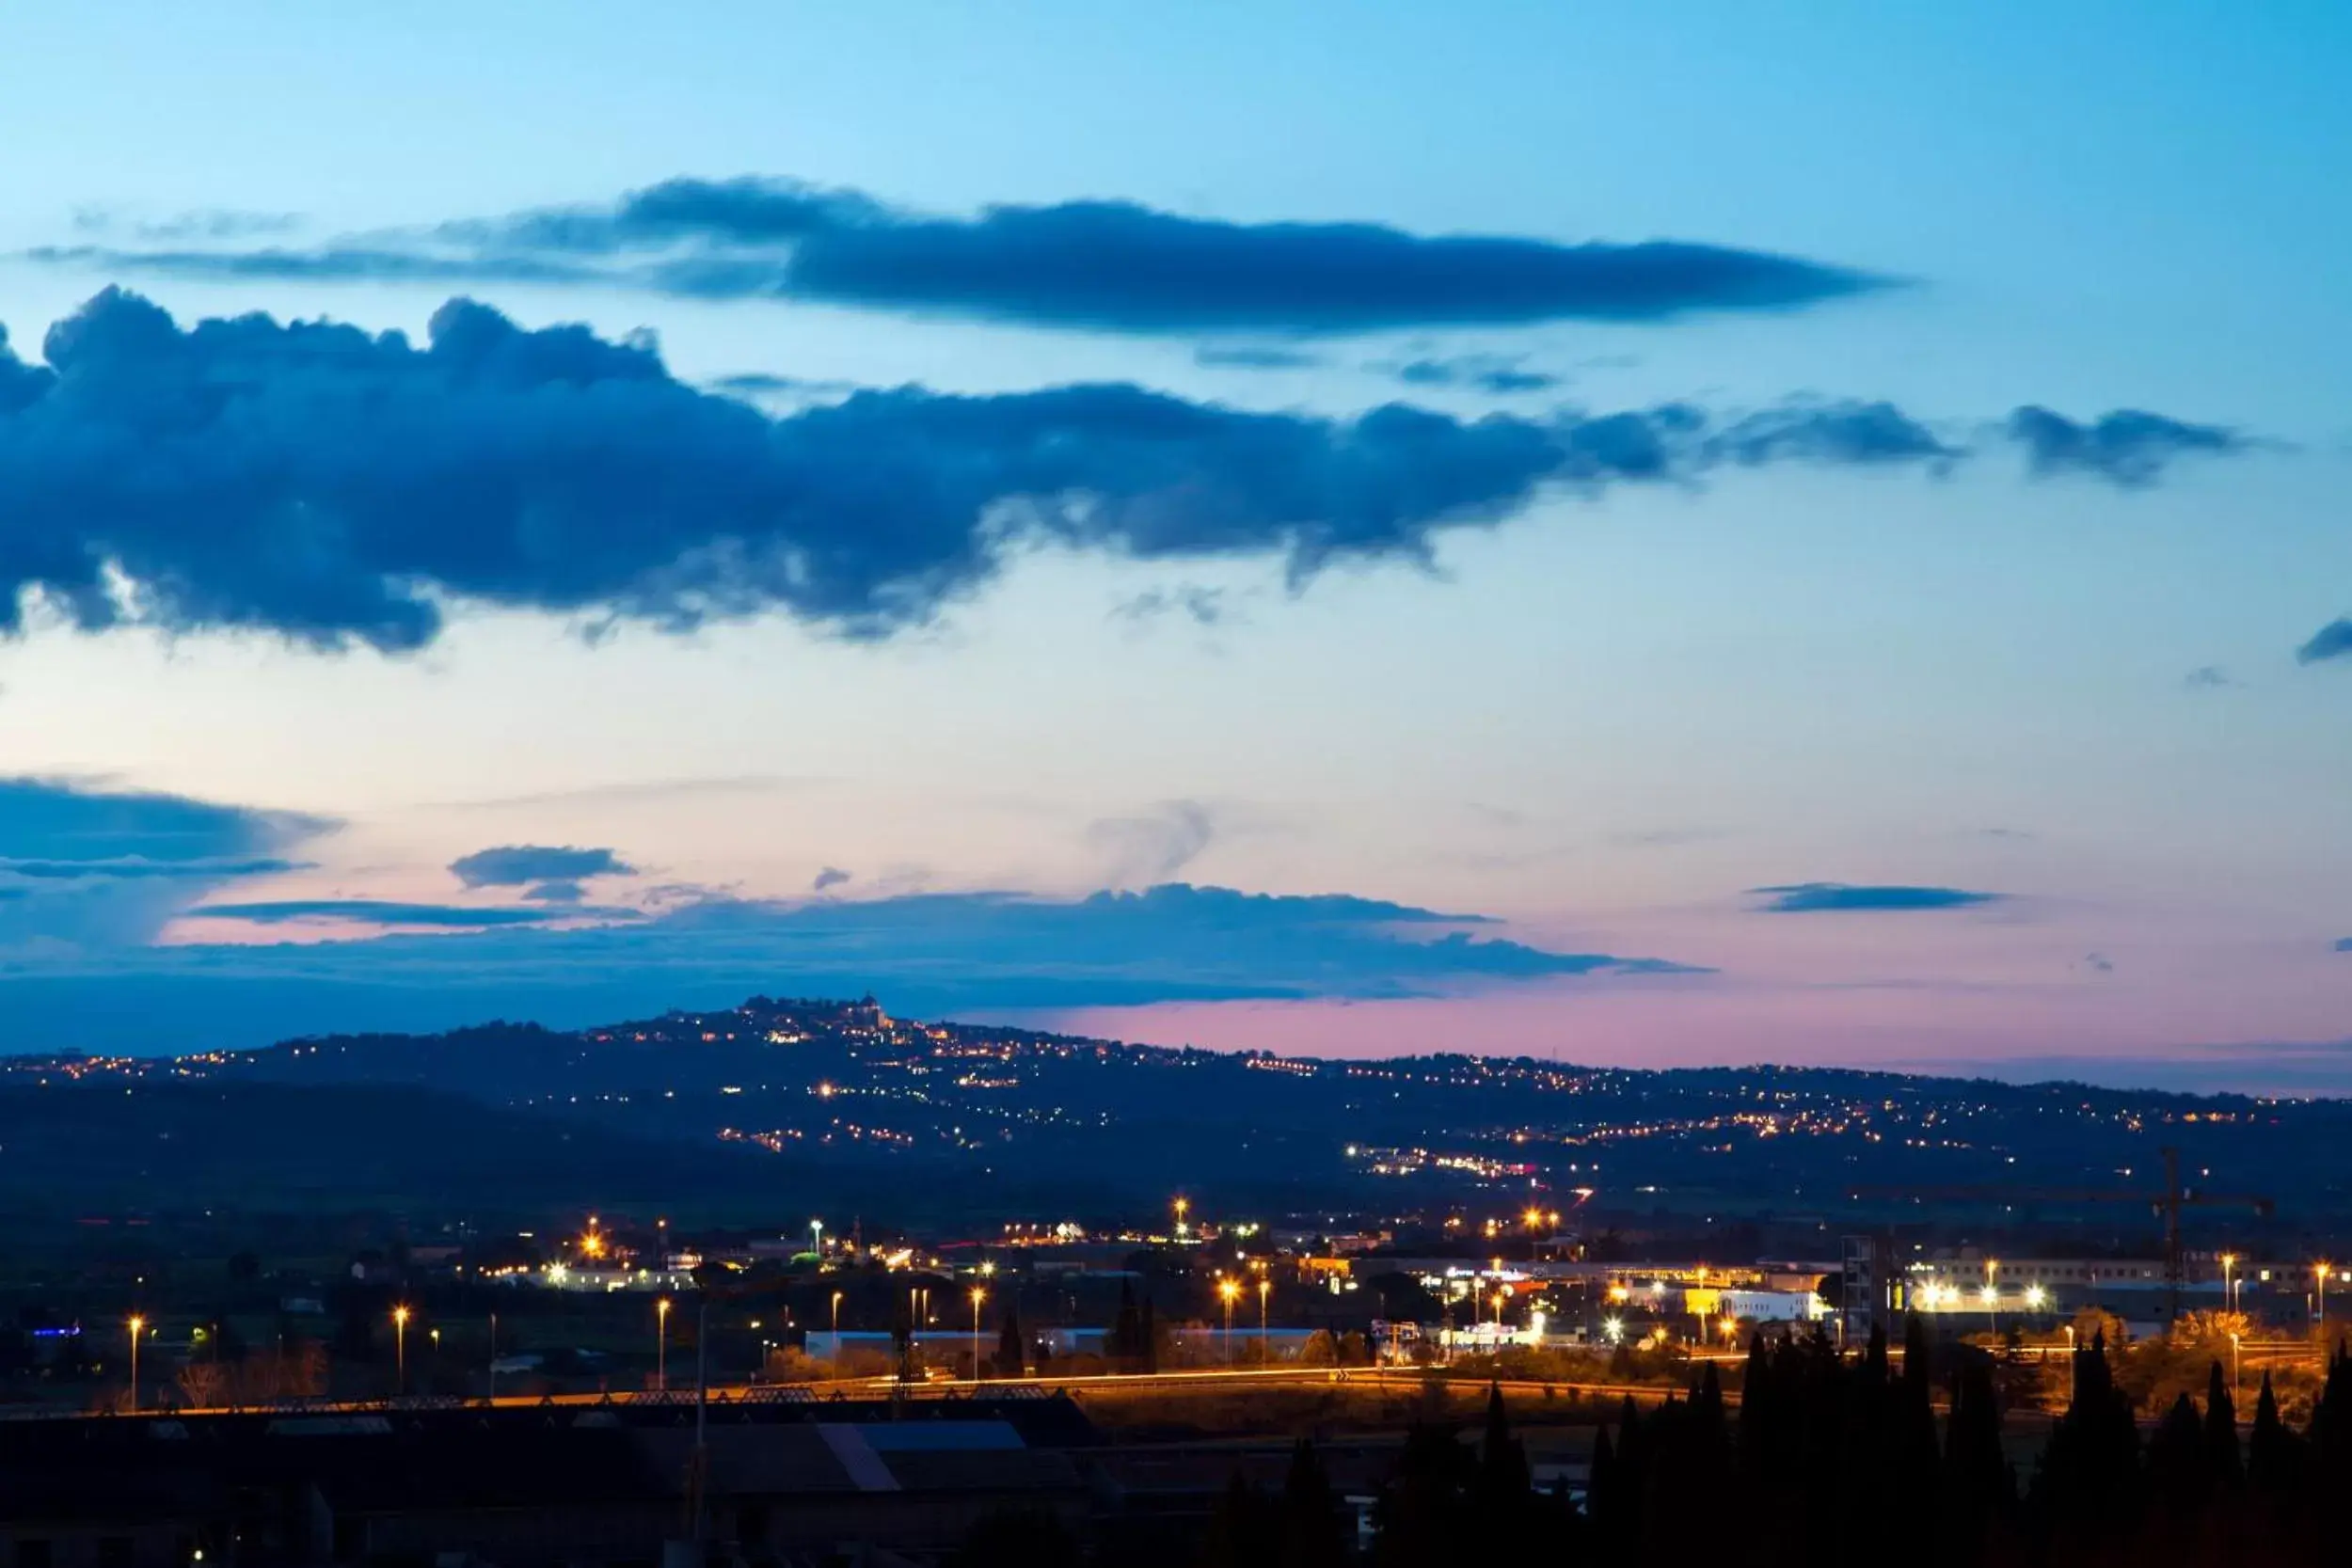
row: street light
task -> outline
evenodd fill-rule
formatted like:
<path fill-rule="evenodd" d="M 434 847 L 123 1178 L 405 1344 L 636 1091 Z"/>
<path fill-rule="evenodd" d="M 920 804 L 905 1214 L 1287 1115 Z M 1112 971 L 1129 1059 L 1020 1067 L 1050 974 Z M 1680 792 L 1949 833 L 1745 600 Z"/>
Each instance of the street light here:
<path fill-rule="evenodd" d="M 1184 1237 L 1189 1205 L 1188 1198 L 1179 1195 L 1173 1201 L 1174 1229 L 1176 1238 L 1181 1240 Z"/>
<path fill-rule="evenodd" d="M 2234 1415 L 2234 1407 L 2242 1393 L 2242 1382 L 2240 1374 L 2240 1334 L 2233 1330 L 2230 1335 L 2233 1347 L 2233 1406 Z"/>
<path fill-rule="evenodd" d="M 146 1325 L 144 1315 L 133 1314 L 128 1321 L 130 1343 L 131 1409 L 135 1415 L 138 1408 L 138 1353 L 139 1341 Z"/>
<path fill-rule="evenodd" d="M 973 1358 L 974 1381 L 976 1387 L 981 1380 L 981 1307 L 987 1294 L 986 1289 L 977 1286 L 971 1289 L 969 1295 L 973 1315 Z"/>
<path fill-rule="evenodd" d="M 1225 1325 L 1223 1360 L 1230 1367 L 1232 1358 L 1231 1354 L 1233 1307 L 1242 1289 L 1236 1280 L 1225 1279 L 1219 1282 L 1218 1293 L 1224 1305 Z"/>
<path fill-rule="evenodd" d="M 671 1302 L 665 1295 L 657 1301 L 657 1387 L 666 1393 L 666 1322 L 671 1310 Z"/>
<path fill-rule="evenodd" d="M 2324 1260 L 2314 1265 L 2317 1280 L 2317 1312 L 2318 1325 L 2324 1334 L 2327 1322 L 2326 1284 L 2332 1265 Z"/>
<path fill-rule="evenodd" d="M 822 1245 L 823 1222 L 819 1219 L 812 1219 L 810 1225 L 813 1240 L 813 1249 L 821 1265 L 823 1256 Z"/>
<path fill-rule="evenodd" d="M 2235 1311 L 2233 1274 L 2237 1259 L 2233 1253 L 2222 1253 L 2218 1258 L 2224 1275 L 2224 1298 L 2225 1309 Z"/>
<path fill-rule="evenodd" d="M 831 1294 L 831 1328 L 837 1340 L 839 1331 L 839 1323 L 840 1308 L 844 1294 L 843 1291 L 835 1290 Z"/>
<path fill-rule="evenodd" d="M 1260 1359 L 1262 1364 L 1270 1364 L 1270 1347 L 1268 1328 L 1268 1306 L 1271 1285 L 1270 1278 L 1261 1277 L 1258 1283 L 1261 1315 Z"/>
<path fill-rule="evenodd" d="M 404 1396 L 405 1389 L 405 1330 L 411 1314 L 408 1307 L 405 1305 L 395 1306 L 392 1315 L 396 1330 L 397 1391 Z"/>

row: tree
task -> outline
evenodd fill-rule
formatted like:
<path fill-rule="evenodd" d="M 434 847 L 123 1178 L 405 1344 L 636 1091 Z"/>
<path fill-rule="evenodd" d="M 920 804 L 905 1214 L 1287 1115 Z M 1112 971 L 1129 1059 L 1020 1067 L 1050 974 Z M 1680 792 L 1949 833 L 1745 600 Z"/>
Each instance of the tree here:
<path fill-rule="evenodd" d="M 2302 1442 L 2282 1421 L 2268 1369 L 2263 1374 L 2256 1411 L 2249 1441 L 2249 1480 L 2255 1490 L 2275 1498 L 2286 1496 L 2299 1487 L 2302 1470 Z"/>
<path fill-rule="evenodd" d="M 2204 1419 L 2204 1445 L 2207 1471 L 2214 1485 L 2234 1492 L 2245 1481 L 2244 1461 L 2240 1446 L 2233 1395 L 2218 1359 L 2211 1363 Z"/>
<path fill-rule="evenodd" d="M 1337 1499 L 1314 1446 L 1303 1437 L 1295 1444 L 1279 1503 L 1280 1568 L 1342 1568 L 1349 1556 Z"/>
<path fill-rule="evenodd" d="M 1016 1302 L 1008 1298 L 1001 1315 L 999 1338 L 994 1358 L 996 1375 L 1005 1378 L 1018 1378 L 1025 1375 L 1026 1369 L 1026 1350 Z"/>

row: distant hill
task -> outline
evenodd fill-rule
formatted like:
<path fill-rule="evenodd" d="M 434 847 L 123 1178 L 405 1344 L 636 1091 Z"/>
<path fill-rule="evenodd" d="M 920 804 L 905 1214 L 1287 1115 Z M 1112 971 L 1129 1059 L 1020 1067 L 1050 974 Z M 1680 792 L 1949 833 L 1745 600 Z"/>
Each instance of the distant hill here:
<path fill-rule="evenodd" d="M 1149 1047 L 1015 1030 L 892 1019 L 877 1003 L 754 998 L 738 1007 L 563 1031 L 503 1022 L 441 1034 L 333 1037 L 173 1060 L 21 1059 L 0 1066 L 0 1193 L 47 1170 L 112 1192 L 264 1189 L 325 1203 L 331 1194 L 560 1201 L 606 1195 L 658 1203 L 889 1204 L 933 1215 L 1097 1219 L 1156 1207 L 1178 1190 L 1261 1209 L 1397 1213 L 1502 1199 L 1623 1216 L 1749 1214 L 1843 1223 L 1862 1212 L 1849 1188 L 1974 1185 L 2018 1195 L 2007 1215 L 2063 1217 L 2037 1190 L 2146 1191 L 2155 1184 L 2161 1147 L 2180 1148 L 2192 1185 L 2274 1193 L 2285 1227 L 2352 1212 L 2352 1173 L 2338 1154 L 2352 1131 L 2352 1101 L 2299 1102 L 1789 1068 L 1627 1070 L 1460 1055 L 1336 1062 Z M 2110 1228 L 2145 1224 L 2128 1204 L 2076 1207 Z"/>

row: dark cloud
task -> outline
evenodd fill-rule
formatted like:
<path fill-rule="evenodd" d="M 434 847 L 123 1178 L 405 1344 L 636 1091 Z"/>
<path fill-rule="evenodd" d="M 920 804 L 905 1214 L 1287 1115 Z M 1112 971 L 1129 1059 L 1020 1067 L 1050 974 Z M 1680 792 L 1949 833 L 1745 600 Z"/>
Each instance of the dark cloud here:
<path fill-rule="evenodd" d="M 2296 658 L 2299 663 L 2311 664 L 2352 656 L 2352 618 L 2343 618 L 2330 623 L 2321 628 L 2296 650 Z"/>
<path fill-rule="evenodd" d="M 251 856 L 256 850 L 284 846 L 328 830 L 332 822 L 306 815 L 218 804 L 168 794 L 112 790 L 66 781 L 19 777 L 0 779 L 0 858 L 94 864 L 132 862 L 186 864 Z"/>
<path fill-rule="evenodd" d="M 2113 973 L 2116 967 L 2113 961 L 2105 955 L 2097 952 L 2092 952 L 2085 955 L 2082 962 L 2094 973 L 2105 974 Z"/>
<path fill-rule="evenodd" d="M 1218 626 L 1232 615 L 1224 590 L 1189 584 L 1165 589 L 1150 589 L 1115 605 L 1112 613 L 1117 618 L 1136 622 L 1153 621 L 1171 614 L 1182 614 L 1202 628 Z"/>
<path fill-rule="evenodd" d="M 1421 325 L 1518 324 L 1565 319 L 1650 323 L 1695 311 L 1791 309 L 1881 286 L 1883 279 L 1804 259 L 1683 241 L 1565 244 L 1510 236 L 1421 236 L 1374 223 L 1236 223 L 1191 217 L 1113 200 L 987 208 L 970 217 L 904 212 L 865 195 L 770 179 L 675 180 L 632 193 L 612 205 L 542 210 L 403 233 L 356 237 L 311 249 L 57 247 L 33 253 L 36 259 L 189 277 L 604 283 L 707 299 L 787 298 L 902 311 L 1136 333 L 1218 332 L 1342 333 Z"/>
<path fill-rule="evenodd" d="M 185 911 L 190 918 L 226 919 L 264 926 L 320 921 L 393 927 L 481 928 L 538 924 L 589 913 L 603 918 L 628 918 L 632 911 L 610 910 L 533 909 L 427 904 L 367 899 L 310 899 L 202 905 Z"/>
<path fill-rule="evenodd" d="M 1410 387 L 1440 388 L 1461 388 L 1499 395 L 1515 395 L 1552 389 L 1562 384 L 1560 376 L 1524 370 L 1524 355 L 1469 354 L 1446 357 L 1423 357 L 1394 364 L 1372 366 Z"/>
<path fill-rule="evenodd" d="M 2240 684 L 2229 675 L 2225 669 L 2217 665 L 2205 665 L 2192 670 L 2184 678 L 2184 685 L 2192 689 L 2207 689 L 2232 688 Z"/>
<path fill-rule="evenodd" d="M 2334 951 L 2341 953 L 2352 953 L 2352 938 L 2345 938 L 2338 941 L 2334 945 Z"/>
<path fill-rule="evenodd" d="M 1195 362 L 1202 367 L 1273 371 L 1311 368 L 1326 363 L 1320 356 L 1292 348 L 1243 344 L 1228 345 L 1212 345 L 1197 347 L 1194 354 Z"/>
<path fill-rule="evenodd" d="M 1149 562 L 1240 557 L 1281 560 L 1295 588 L 1341 561 L 1429 562 L 1443 532 L 1504 521 L 1550 490 L 1597 495 L 1618 483 L 1688 482 L 1725 463 L 1943 464 L 1954 453 L 1885 405 L 1813 402 L 1722 421 L 1688 404 L 1607 414 L 1464 420 L 1396 404 L 1345 420 L 1232 409 L 1111 383 L 972 397 L 899 388 L 775 416 L 674 380 L 647 340 L 607 341 L 576 325 L 527 331 L 480 304 L 453 300 L 435 314 L 428 344 L 327 323 L 281 324 L 259 315 L 180 326 L 147 300 L 108 290 L 48 333 L 45 368 L 0 356 L 0 631 L 17 630 L 29 594 L 89 630 L 137 623 L 178 631 L 258 628 L 312 646 L 412 650 L 433 640 L 453 602 L 505 606 L 676 630 L 779 610 L 839 635 L 879 637 L 924 621 L 987 580 L 1023 546 L 1045 543 Z"/>
<path fill-rule="evenodd" d="M 534 883 L 526 888 L 520 895 L 525 901 L 555 905 L 578 905 L 583 902 L 587 892 L 580 881 L 564 879 L 555 879 Z"/>
<path fill-rule="evenodd" d="M 0 952 L 30 944 L 52 950 L 110 948 L 149 942 L 186 905 L 229 883 L 296 870 L 298 863 L 279 852 L 335 826 L 322 817 L 214 803 L 168 794 L 120 791 L 66 781 L 15 778 L 0 783 Z"/>
<path fill-rule="evenodd" d="M 2085 424 L 2042 407 L 2026 404 L 2010 413 L 2005 432 L 2025 448 L 2031 469 L 2041 476 L 2084 473 L 2127 488 L 2153 484 L 2176 458 L 2196 454 L 2223 455 L 2246 452 L 2256 443 L 2228 427 L 2191 423 L 2141 410 L 2117 409 Z"/>
<path fill-rule="evenodd" d="M 614 850 L 605 847 L 508 846 L 483 849 L 458 859 L 447 867 L 468 888 L 520 886 L 534 882 L 576 880 L 593 877 L 632 875 L 635 869 L 620 860 Z"/>
<path fill-rule="evenodd" d="M 1101 881 L 1105 887 L 1121 888 L 1167 882 L 1205 850 L 1216 834 L 1211 810 L 1198 801 L 1180 800 L 1163 803 L 1145 815 L 1098 819 L 1088 826 L 1086 836 L 1090 847 L 1105 859 Z"/>
<path fill-rule="evenodd" d="M 823 866 L 812 880 L 812 892 L 822 893 L 833 887 L 851 881 L 852 872 L 831 866 Z"/>
<path fill-rule="evenodd" d="M 1757 907 L 1771 912 L 1836 912 L 1931 911 L 1978 906 L 2001 900 L 2005 895 L 1933 886 L 1858 885 L 1824 882 L 1757 887 L 1748 891 L 1765 901 Z"/>
<path fill-rule="evenodd" d="M 1947 444 L 1922 424 L 1885 402 L 1804 399 L 1744 416 L 1712 435 L 1709 450 L 1717 459 L 1749 466 L 1792 460 L 1855 466 L 1920 463 L 1939 471 L 1966 454 L 1963 450 Z"/>

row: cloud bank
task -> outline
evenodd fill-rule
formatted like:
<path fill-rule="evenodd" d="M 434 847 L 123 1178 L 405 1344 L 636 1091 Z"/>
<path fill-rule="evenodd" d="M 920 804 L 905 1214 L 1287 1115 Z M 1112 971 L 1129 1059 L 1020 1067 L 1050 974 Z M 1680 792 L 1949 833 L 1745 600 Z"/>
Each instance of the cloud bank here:
<path fill-rule="evenodd" d="M 1422 236 L 1375 223 L 1239 223 L 1186 216 L 1117 200 L 993 206 L 965 216 L 916 214 L 856 191 L 821 189 L 787 180 L 678 178 L 599 205 L 543 209 L 299 248 L 61 246 L 32 252 L 38 260 L 167 276 L 280 280 L 573 284 L 640 289 L 705 300 L 786 299 L 865 309 L 1126 333 L 1250 332 L 1338 334 L 1412 326 L 1486 325 L 1568 320 L 1658 322 L 1694 312 L 1793 309 L 1883 285 L 1853 268 L 1717 245 L 1673 241 L 1565 244 L 1522 236 Z"/>
<path fill-rule="evenodd" d="M 1936 886 L 1857 885 L 1829 882 L 1812 882 L 1755 888 L 1748 891 L 1764 901 L 1757 907 L 1769 912 L 1839 912 L 1933 911 L 1978 906 L 2002 900 L 2005 895 Z"/>
<path fill-rule="evenodd" d="M 993 1008 L 1046 1008 L 1252 999 L 1371 999 L 1452 994 L 1532 982 L 1610 984 L 1703 973 L 1660 959 L 1552 951 L 1492 935 L 1490 921 L 1351 896 L 1273 896 L 1180 884 L 1072 900 L 989 893 L 775 903 L 712 896 L 637 922 L 556 927 L 555 913 L 516 910 L 493 922 L 485 909 L 356 900 L 280 900 L 203 912 L 254 921 L 257 934 L 324 919 L 395 929 L 352 941 L 139 947 L 35 963 L 0 954 L 0 1044 L 22 1050 L 155 1048 L 154 1019 L 172 1017 L 174 1048 L 254 1044 L 297 1033 L 373 1028 L 439 1028 L 498 1016 L 573 1024 L 684 1006 L 717 1006 L 759 990 L 788 994 L 883 994 L 894 1007 L 933 1017 Z"/>
<path fill-rule="evenodd" d="M 53 956 L 151 942 L 180 911 L 221 886 L 297 869 L 284 852 L 335 826 L 323 818 L 56 780 L 0 778 L 0 953 L 45 953 Z"/>
<path fill-rule="evenodd" d="M 1396 404 L 1346 420 L 1207 405 L 1119 383 L 967 397 L 906 387 L 775 416 L 675 380 L 647 341 L 609 341 L 578 325 L 525 330 L 485 306 L 454 299 L 434 315 L 428 342 L 327 323 L 281 324 L 260 314 L 182 327 L 151 302 L 109 289 L 47 334 L 44 366 L 0 354 L 0 632 L 17 632 L 34 597 L 87 631 L 140 624 L 179 632 L 259 629 L 309 646 L 411 651 L 434 640 L 450 605 L 470 602 L 685 630 L 717 619 L 782 611 L 838 636 L 881 637 L 927 621 L 993 577 L 1018 548 L 1042 544 L 1149 562 L 1235 557 L 1279 560 L 1295 588 L 1339 562 L 1428 562 L 1448 531 L 1502 523 L 1551 491 L 1595 496 L 1619 484 L 1689 483 L 1715 467 L 1772 463 L 1946 466 L 1961 453 L 1890 404 L 1813 401 L 1724 420 L 1684 403 L 1629 412 L 1464 420 Z"/>

